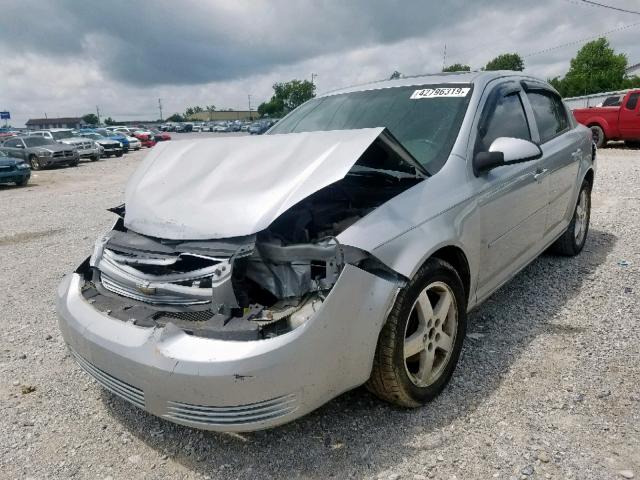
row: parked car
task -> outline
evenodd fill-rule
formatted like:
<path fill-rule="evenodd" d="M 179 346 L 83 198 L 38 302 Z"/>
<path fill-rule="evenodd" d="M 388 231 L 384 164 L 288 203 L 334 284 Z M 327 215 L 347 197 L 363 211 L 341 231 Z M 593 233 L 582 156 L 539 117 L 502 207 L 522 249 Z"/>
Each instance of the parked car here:
<path fill-rule="evenodd" d="M 156 143 L 151 132 L 145 131 L 138 131 L 134 133 L 134 137 L 140 141 L 141 146 L 149 148 L 154 146 Z"/>
<path fill-rule="evenodd" d="M 1 145 L 0 149 L 12 157 L 26 161 L 30 166 L 32 170 L 39 170 L 46 167 L 62 165 L 73 166 L 77 166 L 79 162 L 79 153 L 73 146 L 63 143 L 59 143 L 52 139 L 40 136 L 17 136 L 7 140 Z"/>
<path fill-rule="evenodd" d="M 172 139 L 171 135 L 169 133 L 155 129 L 151 129 L 149 130 L 153 137 L 153 138 L 156 142 L 167 141 Z"/>
<path fill-rule="evenodd" d="M 29 166 L 22 158 L 10 157 L 0 146 L 0 184 L 14 183 L 18 186 L 26 186 L 30 178 L 31 171 Z"/>
<path fill-rule="evenodd" d="M 248 131 L 251 135 L 255 134 L 259 135 L 264 133 L 270 128 L 271 124 L 267 121 L 262 120 L 260 121 L 255 122 L 249 126 Z"/>
<path fill-rule="evenodd" d="M 378 396 L 402 407 L 418 407 L 433 399 L 445 388 L 455 369 L 465 336 L 467 314 L 549 247 L 563 255 L 578 255 L 587 239 L 596 154 L 589 129 L 577 124 L 555 90 L 546 83 L 526 75 L 503 72 L 472 72 L 401 79 L 350 88 L 314 98 L 287 115 L 267 135 L 170 142 L 144 160 L 127 185 L 124 205 L 113 210 L 119 217 L 113 229 L 99 239 L 92 255 L 60 283 L 57 305 L 62 335 L 81 366 L 106 388 L 137 406 L 176 423 L 212 430 L 239 431 L 267 428 L 296 419 L 345 391 L 364 384 Z"/>
<path fill-rule="evenodd" d="M 129 137 L 121 133 L 115 132 L 111 130 L 99 128 L 95 130 L 98 134 L 102 135 L 107 138 L 118 141 L 122 144 L 123 153 L 127 153 L 131 149 L 136 149 L 135 143 L 132 147 L 130 140 L 132 137 Z M 139 145 L 138 149 L 141 147 Z"/>
<path fill-rule="evenodd" d="M 90 139 L 84 138 L 76 135 L 72 129 L 57 128 L 55 129 L 34 131 L 30 132 L 30 136 L 40 136 L 44 138 L 52 139 L 58 142 L 73 146 L 77 151 L 80 157 L 95 161 L 100 160 L 101 152 L 100 146 Z"/>
<path fill-rule="evenodd" d="M 573 110 L 573 114 L 578 122 L 590 128 L 592 132 L 594 141 L 598 147 L 605 146 L 609 140 L 624 140 L 627 145 L 634 146 L 640 146 L 640 89 L 627 92 L 619 106 L 613 106 L 597 107 L 577 109 Z"/>
<path fill-rule="evenodd" d="M 102 156 L 109 157 L 113 155 L 117 157 L 122 157 L 124 152 L 123 147 L 121 142 L 115 139 L 106 137 L 95 132 L 88 132 L 80 132 L 79 135 L 85 138 L 88 138 L 92 140 L 102 147 Z"/>

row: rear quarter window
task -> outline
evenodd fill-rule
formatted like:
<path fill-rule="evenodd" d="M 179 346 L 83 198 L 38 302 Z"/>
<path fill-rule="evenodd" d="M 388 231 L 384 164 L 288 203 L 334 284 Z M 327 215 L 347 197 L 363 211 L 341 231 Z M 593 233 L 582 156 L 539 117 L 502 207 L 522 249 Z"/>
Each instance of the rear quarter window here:
<path fill-rule="evenodd" d="M 640 97 L 640 93 L 632 93 L 629 98 L 626 104 L 626 108 L 630 110 L 635 110 L 637 106 L 639 97 Z"/>

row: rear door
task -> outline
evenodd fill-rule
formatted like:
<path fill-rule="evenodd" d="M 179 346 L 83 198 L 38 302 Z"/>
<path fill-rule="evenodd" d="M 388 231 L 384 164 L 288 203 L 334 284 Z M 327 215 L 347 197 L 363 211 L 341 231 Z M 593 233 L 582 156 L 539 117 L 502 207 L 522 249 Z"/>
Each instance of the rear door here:
<path fill-rule="evenodd" d="M 591 152 L 583 152 L 579 147 L 580 134 L 575 132 L 563 102 L 557 94 L 541 84 L 526 84 L 526 97 L 530 105 L 538 133 L 537 141 L 543 151 L 540 175 L 548 176 L 549 200 L 547 219 L 545 223 L 545 237 L 554 235 L 558 229 L 564 228 L 567 220 L 567 213 L 571 205 L 579 168 L 579 160 L 582 155 Z"/>
<path fill-rule="evenodd" d="M 622 138 L 630 140 L 640 140 L 640 92 L 635 92 L 630 94 L 625 104 L 621 108 L 619 114 L 619 128 Z"/>
<path fill-rule="evenodd" d="M 548 188 L 544 176 L 539 176 L 541 159 L 496 168 L 478 177 L 480 193 L 478 203 L 480 217 L 481 253 L 477 295 L 479 300 L 487 296 L 536 255 L 541 242 L 546 220 L 548 200 Z M 494 139 L 501 137 L 508 137 L 534 140 L 524 106 L 524 94 L 518 84 L 509 82 L 499 86 L 491 92 L 482 113 L 476 141 L 475 152 L 487 151 Z"/>

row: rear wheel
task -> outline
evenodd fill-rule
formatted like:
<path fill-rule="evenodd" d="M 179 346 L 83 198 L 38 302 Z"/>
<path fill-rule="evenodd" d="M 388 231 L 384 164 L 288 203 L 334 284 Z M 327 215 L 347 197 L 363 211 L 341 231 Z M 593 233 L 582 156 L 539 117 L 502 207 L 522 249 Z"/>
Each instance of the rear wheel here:
<path fill-rule="evenodd" d="M 35 155 L 31 155 L 29 158 L 29 163 L 32 170 L 40 170 L 42 167 L 39 161 Z"/>
<path fill-rule="evenodd" d="M 584 179 L 580 191 L 572 220 L 567 229 L 563 234 L 550 248 L 551 252 L 561 255 L 570 256 L 574 256 L 579 254 L 583 248 L 587 237 L 590 220 L 591 194 L 591 186 L 589 182 Z"/>
<path fill-rule="evenodd" d="M 592 133 L 592 137 L 594 142 L 598 148 L 602 147 L 606 144 L 607 140 L 604 132 L 602 128 L 598 125 L 592 125 L 590 128 Z"/>
<path fill-rule="evenodd" d="M 410 283 L 399 293 L 394 306 L 380 334 L 374 360 L 372 374 L 367 384 L 367 388 L 382 399 L 404 407 L 418 407 L 433 399 L 444 389 L 454 372 L 460 353 L 466 331 L 466 310 L 464 288 L 457 272 L 449 263 L 433 257 L 421 268 Z"/>

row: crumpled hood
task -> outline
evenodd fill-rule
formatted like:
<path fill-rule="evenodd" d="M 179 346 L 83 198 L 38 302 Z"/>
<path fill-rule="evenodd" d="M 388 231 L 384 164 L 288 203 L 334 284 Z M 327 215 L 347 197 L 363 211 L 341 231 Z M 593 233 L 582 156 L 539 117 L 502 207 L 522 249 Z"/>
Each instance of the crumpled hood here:
<path fill-rule="evenodd" d="M 382 127 L 365 129 L 268 135 L 257 137 L 244 136 L 165 142 L 156 145 L 130 179 L 125 192 L 126 213 L 124 222 L 127 228 L 145 235 L 167 239 L 184 240 L 219 239 L 253 234 L 265 229 L 286 210 L 315 192 L 343 178 L 366 150 L 384 130 Z"/>

